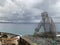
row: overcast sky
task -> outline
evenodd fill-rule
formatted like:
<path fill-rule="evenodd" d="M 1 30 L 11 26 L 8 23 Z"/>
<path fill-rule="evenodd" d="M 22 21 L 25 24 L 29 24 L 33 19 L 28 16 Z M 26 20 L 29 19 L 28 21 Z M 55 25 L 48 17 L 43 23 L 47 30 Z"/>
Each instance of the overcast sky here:
<path fill-rule="evenodd" d="M 40 22 L 41 19 L 41 15 L 40 17 L 41 13 L 41 12 L 46 11 L 48 12 L 49 16 L 53 17 L 53 20 L 56 22 L 60 22 L 60 0 L 0 0 L 0 21 L 4 21 L 2 22 L 7 21 L 12 22 L 10 21 L 19 22 Z"/>

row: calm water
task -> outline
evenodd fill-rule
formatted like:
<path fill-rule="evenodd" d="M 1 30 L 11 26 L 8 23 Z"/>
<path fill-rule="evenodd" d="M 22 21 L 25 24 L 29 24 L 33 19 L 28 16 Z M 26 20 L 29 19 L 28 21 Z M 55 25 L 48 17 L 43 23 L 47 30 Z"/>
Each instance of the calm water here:
<path fill-rule="evenodd" d="M 5 32 L 17 34 L 27 35 L 28 34 L 33 34 L 34 32 L 34 30 L 38 24 L 12 24 L 0 23 L 0 32 Z M 56 24 L 56 30 L 57 32 L 60 31 L 60 24 Z"/>

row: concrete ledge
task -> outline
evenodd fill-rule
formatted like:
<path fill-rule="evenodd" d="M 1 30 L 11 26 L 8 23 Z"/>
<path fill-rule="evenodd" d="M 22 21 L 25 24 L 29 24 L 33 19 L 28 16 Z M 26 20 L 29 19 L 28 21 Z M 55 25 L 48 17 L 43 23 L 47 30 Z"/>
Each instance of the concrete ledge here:
<path fill-rule="evenodd" d="M 21 45 L 37 45 L 37 44 L 33 42 L 29 39 L 25 37 L 21 37 L 20 41 L 21 39 L 21 43 L 25 43 L 23 44 Z"/>

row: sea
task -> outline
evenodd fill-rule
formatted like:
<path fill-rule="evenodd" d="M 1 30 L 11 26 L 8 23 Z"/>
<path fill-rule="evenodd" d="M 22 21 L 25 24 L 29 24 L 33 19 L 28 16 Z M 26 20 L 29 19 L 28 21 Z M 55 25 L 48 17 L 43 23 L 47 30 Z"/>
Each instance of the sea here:
<path fill-rule="evenodd" d="M 38 25 L 38 23 L 25 23 L 27 24 L 23 23 L 19 23 L 15 24 L 14 22 L 14 24 L 8 23 L 0 23 L 0 32 L 5 32 L 14 34 L 21 35 L 33 35 L 33 34 L 35 31 L 35 29 Z M 60 32 L 60 23 L 55 24 L 56 27 L 56 31 L 59 32 Z M 41 28 L 40 31 L 43 31 Z"/>

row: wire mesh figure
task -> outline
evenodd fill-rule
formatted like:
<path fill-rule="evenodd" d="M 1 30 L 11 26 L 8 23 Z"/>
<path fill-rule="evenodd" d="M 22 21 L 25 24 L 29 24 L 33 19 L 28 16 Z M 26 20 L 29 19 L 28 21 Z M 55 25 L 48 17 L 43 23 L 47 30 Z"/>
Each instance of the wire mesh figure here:
<path fill-rule="evenodd" d="M 51 17 L 49 17 L 47 12 L 45 12 L 41 13 L 41 15 L 42 19 L 35 30 L 35 33 L 34 34 L 40 35 L 39 30 L 42 26 L 44 29 L 44 33 L 42 34 L 46 37 L 48 37 L 55 38 L 56 36 L 56 32 L 55 25 Z"/>

